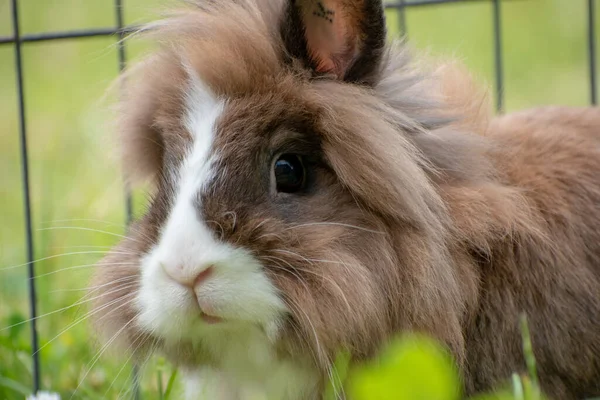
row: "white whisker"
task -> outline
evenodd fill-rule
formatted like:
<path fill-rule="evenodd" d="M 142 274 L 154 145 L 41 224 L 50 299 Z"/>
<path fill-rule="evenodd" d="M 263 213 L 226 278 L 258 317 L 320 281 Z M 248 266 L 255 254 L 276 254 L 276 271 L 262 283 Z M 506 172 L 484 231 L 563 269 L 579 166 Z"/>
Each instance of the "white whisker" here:
<path fill-rule="evenodd" d="M 40 231 L 55 230 L 62 229 L 69 230 L 67 229 L 86 231 L 104 234 L 124 239 L 128 239 L 128 237 L 127 236 L 108 231 L 90 228 L 83 227 L 69 226 L 56 226 L 58 227 L 54 227 L 40 228 L 36 230 Z M 129 238 L 129 239 L 134 240 L 134 239 Z"/>
<path fill-rule="evenodd" d="M 54 249 L 87 249 L 103 249 L 108 250 L 114 247 L 115 246 L 104 246 L 84 245 L 75 245 L 73 246 L 53 246 L 49 248 Z"/>
<path fill-rule="evenodd" d="M 83 291 L 95 291 L 100 288 L 120 282 L 126 280 L 132 280 L 138 278 L 137 276 L 126 276 L 100 285 L 92 286 L 82 288 L 66 289 L 60 289 L 49 291 L 48 293 L 70 292 Z"/>
<path fill-rule="evenodd" d="M 302 269 L 296 268 L 305 272 L 310 273 L 322 279 L 327 281 L 338 291 L 345 303 L 350 313 L 353 310 L 344 292 L 337 282 L 336 282 L 331 278 L 305 268 L 300 268 Z M 282 253 L 292 255 L 300 258 L 308 262 L 309 264 L 313 265 L 315 264 L 305 257 L 304 257 L 299 254 L 290 251 L 284 250 L 278 250 L 274 250 Z"/>
<path fill-rule="evenodd" d="M 10 266 L 1 268 L 0 271 L 2 271 L 24 267 L 32 264 L 60 257 L 78 255 L 102 254 L 107 254 L 107 251 L 82 251 L 80 252 L 71 252 L 53 255 L 37 259 L 33 261 L 17 265 Z M 134 255 L 134 253 L 115 251 L 117 252 L 112 252 L 112 254 Z"/>
<path fill-rule="evenodd" d="M 310 352 L 312 357 L 316 364 L 319 364 L 319 358 L 312 346 L 310 344 L 307 338 L 304 337 L 304 336 L 296 325 L 292 323 L 291 325 L 295 332 L 300 340 L 302 340 Z M 286 303 L 293 309 L 298 309 L 299 305 L 292 299 L 286 296 Z"/>
<path fill-rule="evenodd" d="M 87 313 L 82 317 L 78 319 L 74 322 L 70 324 L 64 329 L 60 332 L 52 339 L 39 348 L 34 354 L 38 353 L 64 333 L 78 324 L 84 320 L 97 313 L 113 305 L 113 304 L 135 295 L 135 293 L 130 293 L 112 301 L 98 308 Z M 111 310 L 107 315 L 112 313 L 122 307 L 130 303 L 136 299 L 134 298 L 129 300 L 121 305 Z M 100 318 L 100 320 L 107 316 L 106 315 Z"/>
<path fill-rule="evenodd" d="M 333 375 L 331 365 L 332 365 L 331 361 L 325 352 L 324 352 L 319 340 L 316 330 L 312 322 L 308 316 L 305 311 L 300 308 L 297 308 L 305 317 L 311 328 L 315 341 L 317 347 L 317 351 L 319 355 L 319 358 L 323 357 L 325 362 L 328 375 L 331 382 L 333 382 Z M 337 390 L 334 385 L 335 392 L 334 395 L 338 398 Z"/>
<path fill-rule="evenodd" d="M 147 335 L 133 350 L 129 356 L 125 361 L 120 369 L 105 392 L 103 396 L 105 398 L 107 398 L 108 393 L 126 366 L 130 361 L 135 354 L 136 351 L 144 344 L 148 341 L 149 337 Z M 130 343 L 126 351 L 129 351 L 132 347 L 139 339 L 144 337 L 142 332 L 140 330 L 136 336 L 135 340 Z"/>
<path fill-rule="evenodd" d="M 273 266 L 274 266 L 283 270 L 295 276 L 304 287 L 309 295 L 310 291 L 310 290 L 307 284 L 303 278 L 299 275 L 297 273 L 292 265 L 286 261 L 276 257 L 270 256 L 261 256 L 261 258 L 273 259 L 274 260 L 282 262 L 288 265 L 289 269 L 285 267 L 271 261 Z"/>
<path fill-rule="evenodd" d="M 61 272 L 71 270 L 86 268 L 92 267 L 111 266 L 137 265 L 140 263 L 134 262 L 130 262 L 128 263 L 102 263 L 86 264 L 74 266 L 63 268 L 57 270 L 42 274 L 37 275 L 32 278 L 27 279 L 35 279 L 55 274 Z"/>
<path fill-rule="evenodd" d="M 41 318 L 61 312 L 65 311 L 72 308 L 86 303 L 121 290 L 123 290 L 136 286 L 133 284 L 129 285 L 125 284 L 125 287 L 121 287 L 112 291 L 106 292 L 102 294 L 86 300 L 84 300 L 87 295 L 82 297 L 80 300 L 73 304 L 38 316 L 28 319 L 0 329 L 0 332 L 37 320 Z"/>
<path fill-rule="evenodd" d="M 100 220 L 98 219 L 56 219 L 58 220 L 46 221 L 42 221 L 41 225 L 58 223 L 73 222 L 91 222 L 104 224 L 106 225 L 118 227 L 122 228 L 126 228 L 126 225 L 118 223 Z"/>
<path fill-rule="evenodd" d="M 383 232 L 370 229 L 362 227 L 349 224 L 332 222 L 316 222 L 312 223 L 308 223 L 295 225 L 285 228 L 284 231 L 302 227 L 313 226 L 339 226 L 344 227 L 351 228 L 372 233 L 381 234 L 386 234 Z"/>
<path fill-rule="evenodd" d="M 89 373 L 106 350 L 116 339 L 121 333 L 123 331 L 134 321 L 137 316 L 134 316 L 115 333 L 107 343 L 103 345 L 103 346 L 92 360 L 92 365 L 89 367 L 72 394 L 70 398 L 72 400 L 83 382 L 86 378 Z"/>

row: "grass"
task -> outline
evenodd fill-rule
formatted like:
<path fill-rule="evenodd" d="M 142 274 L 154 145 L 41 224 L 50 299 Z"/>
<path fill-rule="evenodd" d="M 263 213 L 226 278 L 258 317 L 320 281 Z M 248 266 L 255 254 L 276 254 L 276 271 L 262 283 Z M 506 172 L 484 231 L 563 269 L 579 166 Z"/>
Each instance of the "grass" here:
<path fill-rule="evenodd" d="M 82 265 L 91 265 L 119 238 L 106 232 L 122 233 L 125 219 L 123 191 L 117 162 L 112 157 L 114 146 L 110 144 L 111 99 L 102 101 L 105 89 L 117 74 L 117 57 L 114 37 L 25 44 L 23 48 L 26 111 L 29 145 L 35 257 L 42 258 L 65 253 L 77 253 L 48 259 L 36 263 L 39 314 L 50 313 L 73 304 L 80 299 L 91 269 Z M 502 2 L 506 110 L 510 111 L 541 104 L 586 105 L 589 99 L 584 0 L 510 0 Z M 0 276 L 0 399 L 21 399 L 31 386 L 31 364 L 28 324 L 5 328 L 28 318 L 26 270 L 24 266 L 7 268 L 25 263 L 24 231 L 13 47 L 0 45 L 0 217 Z M 94 362 L 98 349 L 85 321 L 66 329 L 85 313 L 85 304 L 39 318 L 43 388 L 59 392 L 68 399 L 77 387 L 74 398 L 116 398 L 129 390 L 131 370 L 121 359 L 104 355 Z M 460 4 L 415 8 L 407 11 L 408 32 L 414 46 L 437 55 L 459 56 L 484 83 L 493 83 L 492 8 L 487 2 L 467 2 Z M 110 26 L 114 24 L 113 2 L 108 0 L 87 1 L 69 0 L 20 0 L 21 29 L 26 33 Z M 171 367 L 159 361 L 145 372 L 141 385 L 144 398 L 159 398 L 159 386 L 177 391 L 169 382 Z M 161 0 L 125 0 L 126 23 L 136 23 L 150 19 Z M 0 36 L 11 33 L 9 0 L 0 0 Z M 136 58 L 148 48 L 145 44 L 132 42 L 127 49 L 129 58 Z M 144 197 L 136 196 L 136 214 L 143 212 Z M 390 12 L 387 18 L 393 30 L 399 17 Z"/>

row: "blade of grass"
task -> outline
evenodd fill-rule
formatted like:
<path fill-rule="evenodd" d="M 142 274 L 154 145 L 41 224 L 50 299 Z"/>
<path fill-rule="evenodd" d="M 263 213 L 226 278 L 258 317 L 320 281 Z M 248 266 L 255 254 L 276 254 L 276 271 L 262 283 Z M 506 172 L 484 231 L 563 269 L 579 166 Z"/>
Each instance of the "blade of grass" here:
<path fill-rule="evenodd" d="M 532 343 L 526 315 L 522 313 L 520 320 L 523 348 L 525 360 L 530 378 L 534 386 L 537 387 L 539 386 L 536 364 L 535 356 L 534 356 Z"/>
<path fill-rule="evenodd" d="M 157 371 L 157 381 L 159 396 L 159 400 L 164 400 L 163 386 L 162 381 L 162 370 L 160 367 Z"/>
<path fill-rule="evenodd" d="M 163 398 L 164 400 L 168 400 L 169 399 L 174 386 L 178 370 L 176 368 L 172 373 L 169 379 L 165 393 Z"/>
<path fill-rule="evenodd" d="M 18 382 L 6 377 L 0 376 L 0 386 L 2 386 L 10 389 L 20 393 L 21 394 L 25 396 L 27 396 L 31 394 L 31 389 L 28 387 Z"/>
<path fill-rule="evenodd" d="M 518 374 L 514 373 L 512 375 L 513 391 L 514 399 L 517 400 L 524 400 L 524 394 L 523 387 L 521 379 Z"/>

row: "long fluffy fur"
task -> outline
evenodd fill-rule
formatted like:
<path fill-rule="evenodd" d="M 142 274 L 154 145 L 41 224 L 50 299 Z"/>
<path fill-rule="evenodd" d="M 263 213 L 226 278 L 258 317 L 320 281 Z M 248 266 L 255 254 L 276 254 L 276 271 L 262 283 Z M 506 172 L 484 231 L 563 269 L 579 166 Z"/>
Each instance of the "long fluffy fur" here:
<path fill-rule="evenodd" d="M 600 110 L 592 109 L 549 108 L 492 118 L 487 97 L 456 62 L 418 69 L 404 45 L 387 48 L 372 85 L 353 85 L 311 76 L 302 64 L 287 60 L 285 45 L 278 34 L 285 3 L 259 0 L 204 1 L 151 26 L 152 35 L 162 43 L 162 49 L 136 71 L 123 107 L 121 126 L 127 164 L 132 174 L 151 178 L 159 190 L 147 215 L 137 223 L 120 247 L 141 256 L 154 243 L 169 207 L 170 189 L 165 163 L 176 159 L 189 139 L 180 122 L 186 66 L 190 66 L 218 96 L 228 99 L 228 108 L 218 125 L 228 146 L 224 158 L 237 161 L 259 133 L 281 121 L 296 121 L 318 133 L 314 139 L 332 173 L 323 171 L 322 180 L 330 184 L 313 200 L 307 200 L 308 219 L 340 223 L 336 226 L 288 229 L 291 221 L 259 209 L 240 210 L 236 224 L 223 217 L 226 205 L 243 204 L 243 199 L 229 199 L 225 193 L 208 202 L 205 211 L 221 223 L 223 240 L 247 246 L 267 259 L 274 255 L 296 267 L 304 282 L 301 286 L 296 275 L 267 267 L 269 275 L 293 309 L 303 309 L 291 317 L 281 350 L 292 355 L 310 346 L 321 369 L 340 347 L 349 349 L 356 360 L 371 356 L 391 336 L 405 330 L 425 331 L 446 343 L 460 363 L 468 393 L 479 391 L 500 383 L 524 367 L 517 319 L 524 311 L 529 317 L 542 386 L 554 398 L 571 399 L 600 394 L 600 156 Z M 103 329 L 114 334 L 135 312 L 125 305 L 123 315 L 112 315 L 100 308 L 110 300 L 126 299 L 130 288 L 99 299 L 96 305 Z M 116 278 L 139 275 L 138 268 L 99 266 L 94 284 L 105 284 Z M 111 262 L 131 262 L 139 257 L 119 255 L 118 249 L 106 259 Z M 173 356 L 176 362 L 193 363 L 195 358 L 184 352 Z M 227 167 L 241 176 L 248 173 L 233 161 Z M 131 339 L 140 334 L 133 325 L 126 330 Z M 337 264 L 317 262 L 334 259 Z"/>

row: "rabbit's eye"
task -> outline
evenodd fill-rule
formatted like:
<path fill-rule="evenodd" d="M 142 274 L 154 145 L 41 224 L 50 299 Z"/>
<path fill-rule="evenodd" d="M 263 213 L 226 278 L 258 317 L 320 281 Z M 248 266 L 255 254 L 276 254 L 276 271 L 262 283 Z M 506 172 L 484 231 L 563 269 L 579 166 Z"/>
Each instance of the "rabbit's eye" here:
<path fill-rule="evenodd" d="M 303 189 L 305 182 L 305 169 L 301 157 L 295 154 L 282 154 L 276 161 L 274 165 L 274 172 L 276 184 L 276 188 L 278 192 L 293 193 Z"/>

